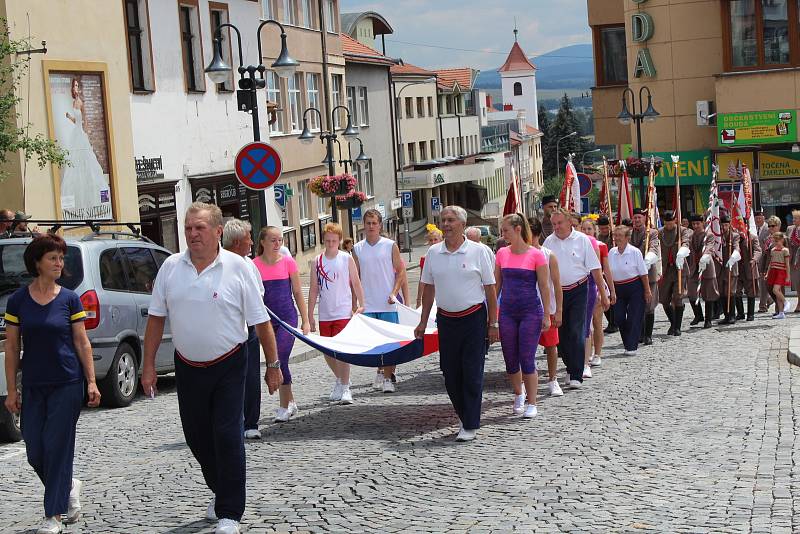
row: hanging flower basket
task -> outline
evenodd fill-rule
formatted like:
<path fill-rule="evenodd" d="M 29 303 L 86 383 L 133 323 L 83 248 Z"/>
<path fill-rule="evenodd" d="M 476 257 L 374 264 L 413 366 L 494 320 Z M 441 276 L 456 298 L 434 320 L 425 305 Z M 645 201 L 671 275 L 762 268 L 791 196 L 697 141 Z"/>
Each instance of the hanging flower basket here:
<path fill-rule="evenodd" d="M 641 178 L 649 176 L 650 164 L 650 158 L 645 158 L 641 159 L 634 157 L 628 157 L 625 161 L 625 165 L 629 176 L 635 178 Z M 655 159 L 653 167 L 655 174 L 658 174 L 662 165 L 662 159 Z"/>
<path fill-rule="evenodd" d="M 310 180 L 309 184 L 309 188 L 311 192 L 321 197 L 331 197 L 339 195 L 344 195 L 353 190 L 356 184 L 356 178 L 350 174 L 343 174 L 332 176 L 319 176 Z"/>
<path fill-rule="evenodd" d="M 365 202 L 367 197 L 365 193 L 353 190 L 345 195 L 337 195 L 336 197 L 337 208 L 346 209 L 351 209 L 360 206 Z"/>

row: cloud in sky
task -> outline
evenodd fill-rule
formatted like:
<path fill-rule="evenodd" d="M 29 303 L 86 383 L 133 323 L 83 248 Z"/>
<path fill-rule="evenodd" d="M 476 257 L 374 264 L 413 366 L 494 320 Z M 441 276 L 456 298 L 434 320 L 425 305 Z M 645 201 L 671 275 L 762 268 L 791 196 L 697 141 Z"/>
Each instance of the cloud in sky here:
<path fill-rule="evenodd" d="M 385 1 L 341 0 L 341 12 L 375 11 L 385 17 L 394 29 L 394 34 L 386 36 L 387 54 L 413 64 L 427 68 L 468 66 L 485 70 L 500 66 L 513 42 L 514 17 L 516 17 L 520 44 L 529 56 L 539 55 L 564 46 L 591 42 L 591 33 L 588 26 L 586 0 L 493 0 L 489 2 L 473 0 L 405 0 Z M 464 50 L 453 50 L 418 45 L 434 45 Z"/>

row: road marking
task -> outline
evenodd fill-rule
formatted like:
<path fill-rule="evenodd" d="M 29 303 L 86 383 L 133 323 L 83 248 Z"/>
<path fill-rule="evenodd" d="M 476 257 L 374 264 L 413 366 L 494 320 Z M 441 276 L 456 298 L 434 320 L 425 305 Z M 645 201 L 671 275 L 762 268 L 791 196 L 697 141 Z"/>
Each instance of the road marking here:
<path fill-rule="evenodd" d="M 21 448 L 16 448 L 0 456 L 0 461 L 6 460 L 25 454 L 25 447 Z"/>

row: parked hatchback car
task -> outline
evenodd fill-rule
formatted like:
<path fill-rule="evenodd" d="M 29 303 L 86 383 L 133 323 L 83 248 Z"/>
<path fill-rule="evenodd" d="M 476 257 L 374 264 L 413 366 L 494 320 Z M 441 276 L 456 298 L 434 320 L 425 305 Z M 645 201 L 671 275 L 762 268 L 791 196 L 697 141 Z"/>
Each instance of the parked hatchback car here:
<path fill-rule="evenodd" d="M 66 237 L 67 249 L 64 272 L 59 284 L 77 293 L 87 314 L 85 325 L 92 346 L 96 375 L 104 406 L 121 407 L 130 404 L 136 393 L 143 352 L 143 341 L 153 283 L 159 268 L 172 252 L 132 233 L 110 232 L 97 232 L 78 238 Z M 5 339 L 5 324 L 2 319 L 8 299 L 14 291 L 30 282 L 32 278 L 24 267 L 23 254 L 32 236 L 0 239 L 0 340 Z M 18 420 L 6 412 L 3 404 L 6 392 L 3 361 L 5 354 L 0 346 L 0 440 L 19 440 Z M 172 338 L 168 323 L 156 359 L 156 371 L 162 374 L 174 371 Z"/>

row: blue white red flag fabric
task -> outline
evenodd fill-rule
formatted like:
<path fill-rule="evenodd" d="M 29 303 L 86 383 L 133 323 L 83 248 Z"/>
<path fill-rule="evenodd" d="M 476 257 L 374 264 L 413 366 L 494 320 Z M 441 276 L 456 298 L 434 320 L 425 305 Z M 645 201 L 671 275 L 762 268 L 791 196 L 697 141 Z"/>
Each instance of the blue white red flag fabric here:
<path fill-rule="evenodd" d="M 560 193 L 560 206 L 571 212 L 581 214 L 581 205 L 580 184 L 577 175 L 576 169 L 571 161 L 567 161 L 565 172 L 565 180 Z"/>
<path fill-rule="evenodd" d="M 358 314 L 354 315 L 343 330 L 334 337 L 325 337 L 314 334 L 305 335 L 299 330 L 280 320 L 272 311 L 268 309 L 272 321 L 308 345 L 328 356 L 353 365 L 368 367 L 375 367 L 399 365 L 438 351 L 438 331 L 434 322 L 430 319 L 423 340 L 415 339 L 414 330 L 420 321 L 420 312 L 398 303 L 399 324 L 390 323 Z M 435 317 L 435 308 L 430 314 Z"/>

